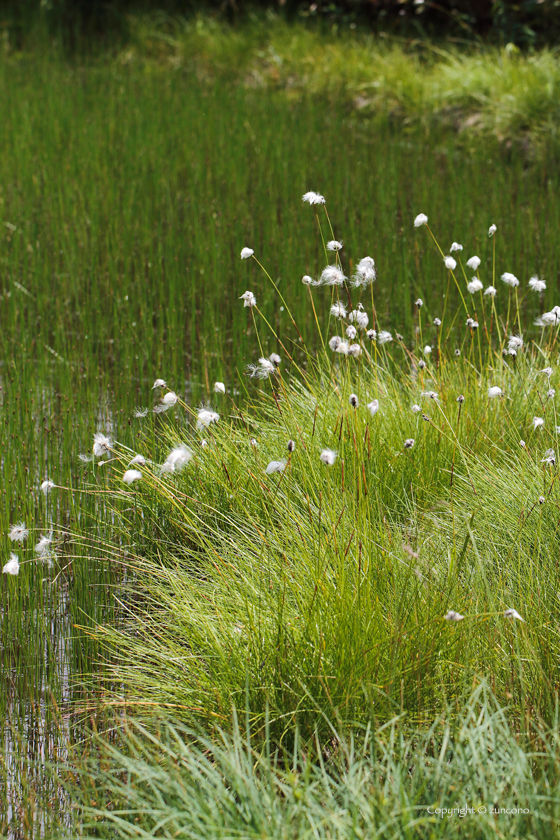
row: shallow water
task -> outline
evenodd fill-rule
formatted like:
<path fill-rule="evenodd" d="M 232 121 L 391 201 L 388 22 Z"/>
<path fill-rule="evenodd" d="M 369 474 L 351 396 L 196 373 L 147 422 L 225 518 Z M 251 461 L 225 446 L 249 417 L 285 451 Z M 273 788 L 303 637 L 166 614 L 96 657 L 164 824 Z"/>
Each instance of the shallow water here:
<path fill-rule="evenodd" d="M 11 839 L 45 836 L 69 820 L 68 804 L 41 771 L 42 761 L 64 755 L 66 739 L 79 740 L 85 697 L 95 698 L 100 651 L 81 628 L 114 619 L 114 596 L 124 572 L 104 543 L 118 541 L 102 503 L 81 492 L 85 482 L 104 483 L 104 475 L 77 457 L 91 451 L 92 434 L 98 430 L 149 446 L 154 424 L 167 422 L 165 417 L 133 418 L 134 408 L 156 404 L 152 383 L 160 376 L 193 404 L 213 399 L 212 384 L 217 378 L 233 391 L 244 366 L 256 358 L 254 327 L 238 296 L 250 288 L 277 332 L 293 334 L 288 317 L 255 262 L 238 259 L 242 246 L 252 246 L 284 293 L 307 343 L 317 342 L 303 274 L 317 275 L 325 264 L 314 211 L 301 203 L 302 192 L 316 188 L 326 195 L 335 235 L 344 241 L 344 267 L 370 253 L 379 268 L 374 300 L 381 326 L 412 334 L 414 299 L 423 297 L 427 321 L 441 314 L 444 267 L 425 231 L 414 231 L 412 219 L 424 211 L 447 249 L 454 239 L 482 257 L 481 277 L 491 283 L 488 225 L 496 222 L 500 271 L 516 272 L 524 285 L 532 273 L 543 275 L 549 285 L 542 301 L 533 296 L 524 303 L 536 314 L 556 304 L 559 208 L 554 149 L 533 163 L 525 155 L 448 134 L 356 120 L 342 100 L 296 99 L 274 91 L 205 87 L 186 73 L 107 66 L 76 68 L 25 60 L 0 62 L 1 89 L 0 228 L 0 416 L 3 564 L 14 547 L 6 537 L 11 524 L 23 520 L 33 533 L 17 551 L 22 565 L 19 575 L 0 577 L 2 751 L 0 762 L 0 834 Z M 54 525 L 69 535 L 59 539 L 52 568 L 36 561 L 33 546 Z M 314 291 L 319 318 L 325 323 L 331 294 Z M 38 488 L 46 476 L 62 487 L 45 497 Z M 96 551 L 81 544 L 84 533 L 100 541 Z M 456 306 L 457 293 L 450 289 L 448 306 Z M 266 352 L 279 349 L 263 337 Z"/>

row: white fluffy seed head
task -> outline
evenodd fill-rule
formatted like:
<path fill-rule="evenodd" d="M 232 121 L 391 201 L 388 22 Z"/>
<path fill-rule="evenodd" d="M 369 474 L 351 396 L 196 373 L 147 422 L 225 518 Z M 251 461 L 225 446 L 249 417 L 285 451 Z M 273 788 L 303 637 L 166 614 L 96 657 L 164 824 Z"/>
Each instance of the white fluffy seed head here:
<path fill-rule="evenodd" d="M 428 220 L 428 218 L 425 214 L 421 213 L 415 217 L 414 222 L 414 226 L 417 227 L 427 224 Z"/>
<path fill-rule="evenodd" d="M 393 338 L 390 332 L 386 331 L 382 331 L 378 333 L 377 340 L 379 345 L 384 345 L 385 343 L 392 342 Z"/>
<path fill-rule="evenodd" d="M 368 256 L 361 259 L 357 266 L 356 271 L 352 279 L 352 285 L 355 287 L 365 287 L 376 280 L 377 274 L 374 261 L 371 257 Z"/>
<path fill-rule="evenodd" d="M 488 397 L 490 398 L 494 398 L 502 396 L 503 394 L 501 387 L 497 386 L 492 386 L 488 388 Z"/>
<path fill-rule="evenodd" d="M 506 272 L 501 275 L 502 281 L 507 285 L 513 288 L 519 286 L 519 280 L 512 273 Z"/>
<path fill-rule="evenodd" d="M 16 554 L 12 552 L 10 555 L 10 559 L 3 567 L 2 572 L 7 574 L 14 575 L 18 575 L 20 566 L 18 558 Z"/>
<path fill-rule="evenodd" d="M 193 453 L 187 446 L 181 444 L 173 449 L 172 449 L 161 468 L 161 472 L 178 472 L 191 460 Z"/>
<path fill-rule="evenodd" d="M 100 432 L 94 433 L 93 453 L 94 457 L 99 458 L 103 457 L 107 453 L 109 452 L 113 445 L 111 440 L 107 436 Z"/>
<path fill-rule="evenodd" d="M 406 439 L 404 443 L 404 448 L 406 449 L 410 449 L 414 446 L 415 442 L 415 440 L 413 439 Z"/>
<path fill-rule="evenodd" d="M 337 251 L 341 250 L 343 246 L 342 242 L 336 240 L 332 240 L 327 243 L 327 250 L 332 251 Z"/>
<path fill-rule="evenodd" d="M 357 331 L 355 327 L 351 324 L 346 328 L 345 334 L 346 332 L 346 336 L 350 339 L 354 339 L 357 335 Z"/>
<path fill-rule="evenodd" d="M 421 410 L 421 406 L 417 404 L 413 404 L 411 409 L 414 414 L 419 413 Z"/>
<path fill-rule="evenodd" d="M 497 289 L 491 285 L 485 289 L 484 294 L 493 297 L 497 294 Z"/>
<path fill-rule="evenodd" d="M 282 472 L 285 468 L 287 463 L 284 459 L 280 461 L 270 461 L 265 470 L 265 474 L 269 475 L 276 472 Z"/>
<path fill-rule="evenodd" d="M 512 608 L 509 608 L 504 611 L 504 617 L 512 618 L 512 619 L 516 620 L 525 621 L 516 610 Z"/>
<path fill-rule="evenodd" d="M 452 253 L 456 251 L 461 251 L 463 250 L 463 246 L 457 242 L 453 242 L 450 248 L 450 252 Z"/>
<path fill-rule="evenodd" d="M 353 323 L 360 329 L 364 329 L 368 326 L 369 318 L 366 312 L 358 309 L 355 309 L 350 312 L 348 319 L 351 323 Z"/>
<path fill-rule="evenodd" d="M 338 266 L 330 265 L 325 267 L 325 268 L 321 274 L 320 280 L 318 281 L 320 285 L 333 286 L 341 286 L 344 282 L 346 278 L 344 274 Z"/>
<path fill-rule="evenodd" d="M 162 399 L 162 404 L 169 408 L 175 405 L 178 401 L 178 397 L 176 393 L 172 391 L 166 393 Z"/>
<path fill-rule="evenodd" d="M 247 373 L 251 378 L 264 379 L 270 376 L 276 369 L 274 363 L 268 359 L 260 357 L 257 364 L 249 364 L 247 367 Z"/>
<path fill-rule="evenodd" d="M 474 271 L 478 271 L 477 270 L 481 263 L 481 259 L 478 256 L 474 255 L 466 262 L 467 267 L 468 267 Z"/>
<path fill-rule="evenodd" d="M 441 319 L 437 318 L 435 318 L 433 322 L 433 323 L 436 327 L 440 327 L 442 322 L 441 323 Z"/>
<path fill-rule="evenodd" d="M 529 280 L 528 284 L 531 289 L 536 292 L 539 293 L 546 289 L 546 282 L 538 278 L 538 276 L 534 276 Z"/>
<path fill-rule="evenodd" d="M 342 340 L 338 335 L 336 335 L 331 337 L 329 341 L 329 346 L 332 351 L 336 351 Z"/>
<path fill-rule="evenodd" d="M 137 470 L 132 469 L 124 472 L 123 478 L 123 482 L 130 485 L 135 481 L 142 479 L 142 473 Z"/>
<path fill-rule="evenodd" d="M 464 619 L 464 616 L 462 615 L 458 612 L 451 610 L 444 616 L 445 621 L 449 621 L 458 622 Z"/>
<path fill-rule="evenodd" d="M 444 263 L 447 269 L 451 271 L 455 269 L 457 265 L 456 261 L 453 257 L 449 256 L 445 256 L 447 257 L 444 257 Z"/>
<path fill-rule="evenodd" d="M 356 343 L 349 345 L 348 351 L 348 355 L 354 358 L 356 358 L 360 356 L 362 351 L 362 349 L 360 345 Z"/>
<path fill-rule="evenodd" d="M 357 395 L 355 394 L 351 394 L 349 398 L 349 404 L 354 408 L 358 408 L 359 406 L 359 400 Z"/>
<path fill-rule="evenodd" d="M 131 461 L 129 463 L 129 467 L 137 465 L 138 466 L 145 466 L 146 462 L 146 460 L 144 456 L 140 454 L 137 454 L 137 455 L 133 457 Z"/>
<path fill-rule="evenodd" d="M 330 310 L 333 317 L 341 319 L 345 319 L 347 314 L 345 305 L 341 302 L 337 302 L 332 305 Z"/>
<path fill-rule="evenodd" d="M 373 341 L 377 340 L 377 334 L 376 330 L 372 329 L 371 329 L 366 332 L 366 334 L 367 338 Z"/>
<path fill-rule="evenodd" d="M 12 526 L 8 534 L 9 539 L 14 542 L 22 542 L 26 540 L 28 536 L 29 532 L 25 525 L 26 524 L 22 522 Z"/>
<path fill-rule="evenodd" d="M 161 387 L 166 387 L 166 382 L 162 379 L 156 379 L 152 387 L 152 390 Z"/>
<path fill-rule="evenodd" d="M 200 408 L 197 412 L 197 420 L 196 427 L 199 431 L 209 426 L 213 423 L 219 422 L 220 416 L 210 408 Z"/>
<path fill-rule="evenodd" d="M 378 412 L 379 408 L 379 403 L 378 399 L 373 400 L 367 404 L 367 407 L 370 412 L 371 416 L 373 416 Z"/>
<path fill-rule="evenodd" d="M 281 363 L 281 358 L 278 354 L 274 353 L 272 353 L 269 357 L 269 361 L 276 367 L 278 367 Z"/>
<path fill-rule="evenodd" d="M 534 321 L 535 325 L 540 326 L 554 326 L 560 324 L 560 307 L 555 306 L 550 312 L 546 312 L 541 316 Z"/>
<path fill-rule="evenodd" d="M 215 382 L 214 385 L 214 392 L 216 393 L 225 394 L 226 390 L 225 388 L 225 384 L 221 382 Z"/>
<path fill-rule="evenodd" d="M 472 281 L 467 284 L 467 289 L 469 293 L 474 294 L 482 290 L 483 286 L 482 282 L 477 278 L 473 278 Z"/>
<path fill-rule="evenodd" d="M 47 536 L 42 535 L 39 541 L 35 546 L 35 551 L 37 555 L 41 556 L 47 553 L 50 549 L 52 542 L 52 532 Z"/>
<path fill-rule="evenodd" d="M 256 298 L 254 294 L 250 291 L 246 291 L 239 299 L 244 300 L 244 307 L 251 307 L 256 306 Z"/>
<path fill-rule="evenodd" d="M 544 426 L 544 418 L 535 416 L 532 421 L 533 429 L 536 429 L 535 430 Z"/>
<path fill-rule="evenodd" d="M 308 275 L 304 275 L 302 279 L 302 283 L 305 285 L 309 286 L 313 284 L 313 278 Z"/>
<path fill-rule="evenodd" d="M 294 440 L 290 439 L 287 444 L 287 449 L 289 453 L 293 453 L 296 447 L 295 441 Z"/>
<path fill-rule="evenodd" d="M 325 198 L 320 194 L 314 191 L 310 191 L 305 193 L 302 197 L 303 202 L 312 205 L 321 204 L 325 204 L 326 202 Z"/>
<path fill-rule="evenodd" d="M 335 461 L 337 456 L 337 452 L 330 449 L 323 449 L 320 455 L 320 459 L 322 463 L 329 466 L 333 465 Z"/>
<path fill-rule="evenodd" d="M 241 259 L 247 259 L 249 258 L 254 254 L 254 250 L 250 248 L 246 247 L 244 247 L 241 251 L 240 255 Z"/>
<path fill-rule="evenodd" d="M 55 487 L 55 485 L 53 481 L 49 479 L 48 479 L 44 481 L 43 481 L 40 487 L 41 491 L 46 495 L 50 492 L 51 489 Z"/>
<path fill-rule="evenodd" d="M 497 228 L 495 224 L 492 224 L 489 228 L 488 233 L 489 237 L 492 237 L 495 233 L 497 230 Z"/>

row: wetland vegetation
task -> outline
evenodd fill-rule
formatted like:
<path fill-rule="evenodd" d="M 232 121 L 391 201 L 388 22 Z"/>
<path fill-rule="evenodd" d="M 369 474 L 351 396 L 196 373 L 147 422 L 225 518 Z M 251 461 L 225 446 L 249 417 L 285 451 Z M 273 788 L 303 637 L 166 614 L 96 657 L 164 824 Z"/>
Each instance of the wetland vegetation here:
<path fill-rule="evenodd" d="M 127 50 L 81 62 L 47 51 L 6 50 L 0 62 L 3 155 L 0 161 L 1 368 L 4 561 L 16 553 L 20 571 L 0 578 L 2 687 L 1 834 L 7 837 L 363 837 L 448 837 L 554 836 L 558 807 L 558 601 L 557 372 L 558 174 L 554 108 L 514 107 L 526 120 L 500 122 L 488 91 L 500 91 L 500 79 L 528 96 L 527 73 L 537 73 L 534 90 L 553 97 L 557 62 L 552 52 L 526 57 L 511 50 L 492 53 L 482 110 L 445 110 L 394 99 L 353 67 L 367 42 L 348 43 L 333 85 L 337 40 L 325 45 L 330 71 L 285 69 L 297 55 L 318 53 L 316 37 L 278 23 L 267 40 L 261 27 L 227 36 L 212 20 L 189 25 L 141 20 Z M 378 46 L 387 77 L 416 84 L 424 69 L 436 86 L 446 77 L 398 45 Z M 465 805 L 529 809 L 527 813 L 439 819 L 426 809 Z M 329 288 L 314 284 L 330 261 L 349 279 Z M 328 346 L 356 326 L 357 358 Z M 366 254 L 375 259 L 375 282 L 351 284 Z M 300 201 L 309 188 L 323 192 L 329 210 Z M 264 378 L 247 376 L 247 366 L 273 354 L 282 362 L 259 365 Z M 366 82 L 386 97 L 356 103 Z M 475 275 L 498 294 L 467 291 Z M 416 216 L 425 211 L 443 254 Z M 30 531 L 25 540 L 9 539 L 18 522 Z M 335 302 L 344 302 L 345 319 L 330 314 Z M 143 477 L 123 484 L 126 470 L 137 469 Z M 325 252 L 325 243 L 339 239 L 343 249 Z M 471 272 L 465 262 L 475 254 L 482 262 Z M 358 312 L 368 314 L 367 329 L 358 329 Z M 456 71 L 474 85 L 475 69 Z M 257 307 L 239 299 L 249 289 Z M 452 61 L 484 62 L 474 54 Z M 546 64 L 550 86 L 537 75 Z M 546 288 L 527 284 L 537 274 Z"/>

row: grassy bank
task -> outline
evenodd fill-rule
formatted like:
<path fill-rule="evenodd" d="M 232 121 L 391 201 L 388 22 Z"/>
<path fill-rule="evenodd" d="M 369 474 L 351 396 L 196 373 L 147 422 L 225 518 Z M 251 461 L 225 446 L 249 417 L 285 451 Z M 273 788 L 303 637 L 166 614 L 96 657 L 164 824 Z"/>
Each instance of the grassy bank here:
<path fill-rule="evenodd" d="M 131 42 L 117 59 L 123 62 L 140 61 L 176 71 L 194 68 L 199 78 L 234 77 L 244 86 L 281 88 L 291 96 L 342 92 L 350 107 L 364 120 L 389 118 L 407 125 L 418 123 L 426 128 L 444 124 L 452 126 L 466 140 L 491 135 L 506 143 L 521 142 L 537 149 L 557 137 L 560 114 L 558 107 L 560 72 L 557 50 L 551 48 L 522 54 L 513 44 L 498 48 L 478 43 L 398 39 L 340 28 L 316 28 L 299 23 L 292 24 L 272 15 L 264 19 L 254 18 L 235 28 L 206 15 L 194 20 L 176 20 L 159 17 L 131 19 Z"/>

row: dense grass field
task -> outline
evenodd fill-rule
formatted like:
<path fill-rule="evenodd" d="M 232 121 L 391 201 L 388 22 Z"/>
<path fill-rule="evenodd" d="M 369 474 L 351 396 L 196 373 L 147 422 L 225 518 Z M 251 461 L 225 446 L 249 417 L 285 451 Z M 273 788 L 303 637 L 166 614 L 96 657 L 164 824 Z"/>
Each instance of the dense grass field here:
<path fill-rule="evenodd" d="M 63 835 L 86 818 L 71 811 L 72 786 L 63 794 L 44 761 L 105 755 L 84 741 L 86 727 L 113 730 L 102 704 L 108 701 L 147 721 L 149 709 L 164 707 L 214 743 L 219 725 L 232 755 L 232 702 L 244 717 L 246 711 L 257 751 L 280 750 L 273 789 L 286 791 L 286 753 L 312 790 L 320 786 L 317 803 L 297 819 L 319 819 L 327 790 L 300 769 L 317 754 L 330 757 L 329 732 L 346 750 L 354 726 L 364 751 L 363 773 L 388 774 L 363 735 L 368 723 L 376 728 L 407 714 L 405 758 L 447 708 L 467 715 L 480 681 L 509 712 L 499 726 L 502 759 L 489 770 L 482 758 L 473 789 L 515 755 L 517 791 L 549 797 L 542 819 L 554 819 L 556 756 L 556 498 L 553 470 L 540 462 L 555 444 L 554 401 L 545 396 L 552 384 L 534 374 L 556 360 L 555 330 L 542 335 L 533 320 L 557 304 L 558 154 L 552 132 L 543 133 L 537 155 L 493 132 L 474 142 L 443 121 L 398 122 L 392 109 L 356 110 L 344 90 L 300 86 L 238 84 L 200 66 L 131 56 L 70 63 L 42 54 L 7 52 L 0 61 L 0 331 L 4 563 L 15 549 L 21 564 L 19 575 L 2 574 L 2 727 L 0 833 L 9 838 Z M 327 263 L 316 215 L 300 197 L 311 188 L 325 195 L 335 235 L 345 243 L 340 258 L 349 275 L 366 253 L 376 259 L 375 326 L 404 336 L 385 349 L 369 345 L 361 360 L 325 356 L 330 290 L 311 290 L 300 282 L 304 273 L 317 277 Z M 495 243 L 498 322 L 487 298 L 475 306 L 482 328 L 474 336 L 465 328 L 461 297 L 426 229 L 414 230 L 413 217 L 425 211 L 446 253 L 454 240 L 481 257 L 480 277 L 493 282 Z M 128 449 L 141 451 L 156 464 L 182 439 L 196 452 L 196 469 L 124 495 L 119 482 Z M 500 350 L 518 306 L 498 277 L 512 271 L 519 279 L 525 355 L 504 368 Z M 284 363 L 274 389 L 244 376 L 246 365 L 278 351 Z M 118 444 L 116 464 L 101 468 L 78 457 L 91 455 L 93 432 L 104 431 Z M 124 765 L 96 763 L 102 788 L 83 800 L 98 822 L 109 797 L 101 766 L 120 784 Z M 193 411 L 210 401 L 222 420 L 212 428 L 208 453 L 192 428 Z M 151 385 L 163 376 L 181 400 L 171 413 L 134 417 L 135 408 L 154 408 L 163 394 Z M 440 343 L 433 319 L 444 318 L 442 360 L 420 371 L 423 345 Z M 268 460 L 287 458 L 287 439 L 297 441 L 289 471 L 264 477 Z M 347 751 L 332 769 L 337 798 L 355 789 L 345 783 Z M 441 403 L 421 403 L 430 420 L 410 414 L 420 390 L 438 390 Z M 379 398 L 379 416 L 353 412 L 346 401 L 355 388 L 361 404 Z M 117 737 L 118 755 L 140 761 L 134 733 Z M 192 568 L 220 557 L 228 574 L 192 576 Z M 261 804 L 262 774 L 237 775 Z M 34 548 L 42 535 L 55 531 L 52 554 L 38 558 Z M 333 471 L 319 462 L 315 446 L 340 452 Z M 254 320 L 239 298 L 248 289 L 256 294 L 260 314 Z M 11 526 L 22 521 L 32 531 L 23 544 L 9 540 Z M 530 275 L 542 276 L 548 285 L 543 294 L 526 293 Z M 254 249 L 273 283 L 253 261 L 238 258 L 245 245 Z M 448 609 L 457 609 L 468 618 L 457 626 L 441 621 Z M 457 429 L 459 392 L 466 396 L 463 438 Z M 487 401 L 487 387 L 501 385 L 508 400 Z M 412 809 L 433 801 L 411 787 Z M 504 620 L 503 610 L 513 605 L 527 621 Z M 249 436 L 240 416 L 249 420 L 257 451 L 245 445 Z M 534 415 L 546 417 L 545 430 L 530 431 Z M 214 394 L 215 380 L 225 382 L 227 395 Z M 46 494 L 39 488 L 48 477 L 57 485 Z M 382 803 L 364 830 L 381 821 Z M 371 291 L 362 297 L 372 322 Z M 205 657 L 220 663 L 218 679 Z M 496 239 L 488 239 L 488 225 L 496 223 Z M 321 214 L 323 237 L 332 236 Z"/>

